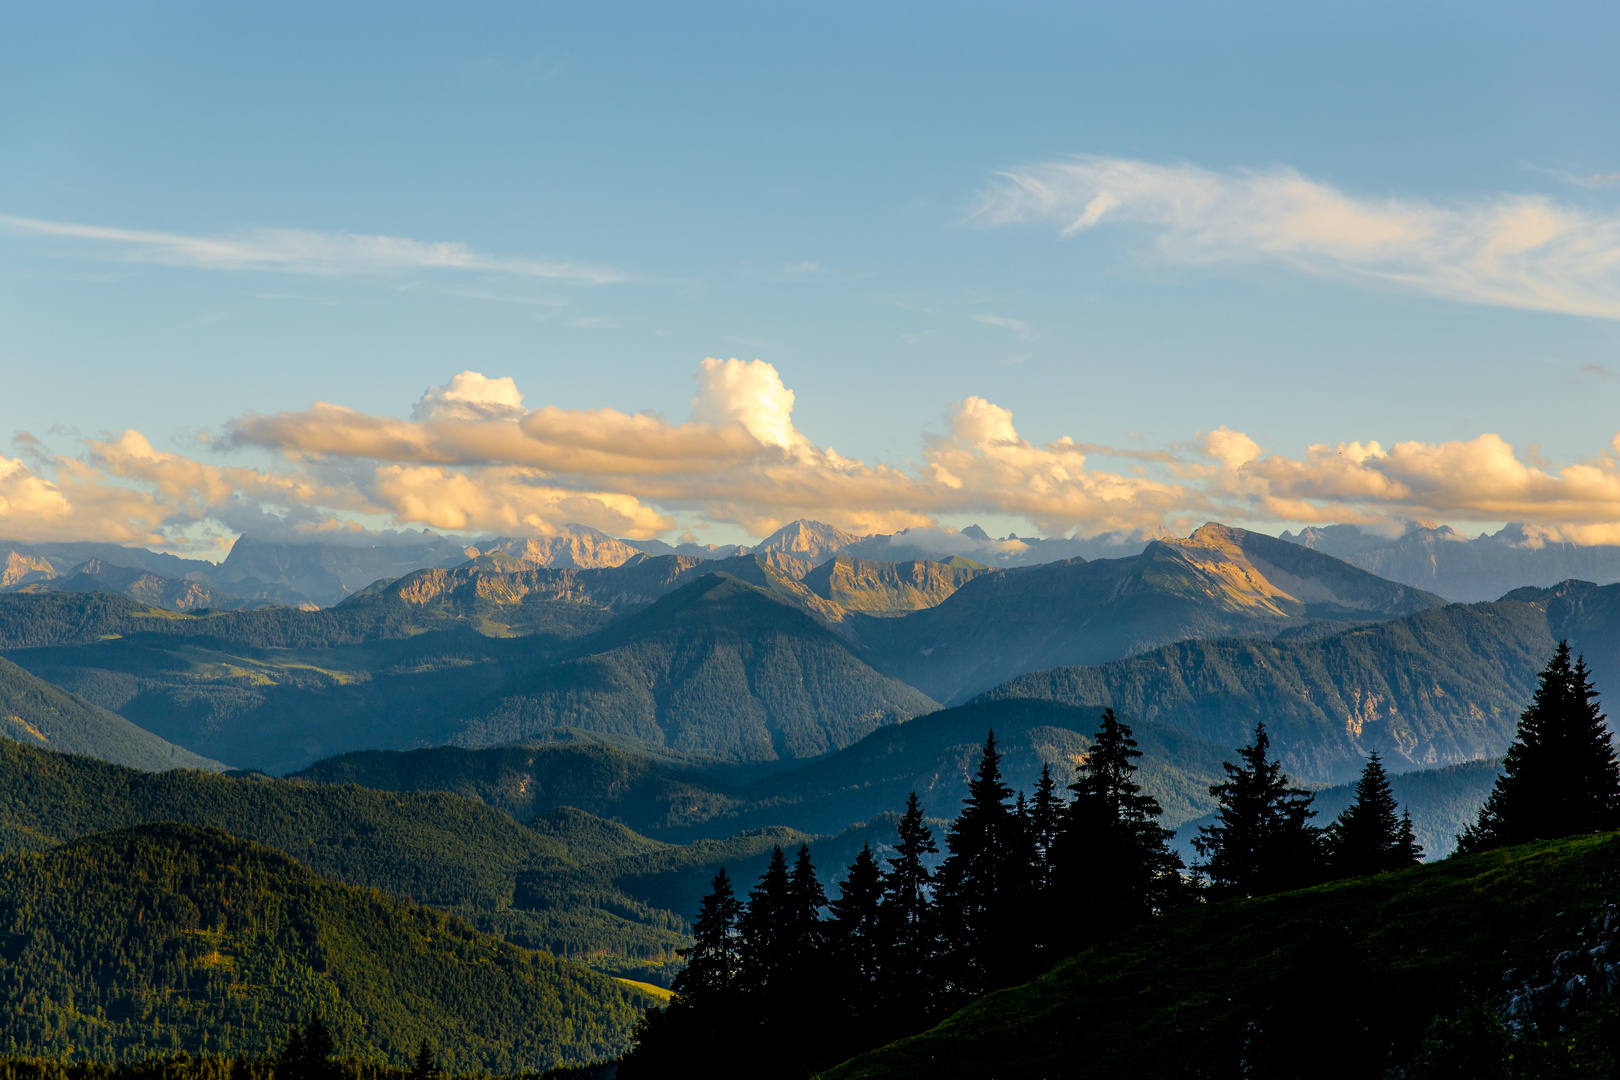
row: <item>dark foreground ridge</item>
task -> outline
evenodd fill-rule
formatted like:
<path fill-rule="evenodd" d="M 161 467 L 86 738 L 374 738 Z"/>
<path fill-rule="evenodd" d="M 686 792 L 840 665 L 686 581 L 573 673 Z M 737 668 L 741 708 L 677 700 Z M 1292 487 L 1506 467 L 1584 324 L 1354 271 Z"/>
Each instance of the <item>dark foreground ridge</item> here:
<path fill-rule="evenodd" d="M 1500 1051 L 1506 1037 L 1495 1010 L 1525 971 L 1551 966 L 1559 955 L 1576 947 L 1620 882 L 1620 833 L 1525 845 L 1264 898 L 1235 900 L 1174 911 L 1065 960 L 1034 981 L 986 996 L 923 1034 L 899 1041 L 820 1074 L 823 1080 L 943 1080 L 994 1077 L 1275 1077 L 1307 1075 L 1373 1078 L 1403 1067 L 1406 1077 L 1468 1075 L 1462 1072 L 1428 1071 L 1471 1050 Z M 1568 1026 L 1562 1050 L 1531 1029 L 1516 1049 L 1519 1062 L 1578 1053 L 1597 1071 L 1517 1073 L 1513 1075 L 1612 1076 L 1616 1020 L 1620 1020 L 1620 997 L 1610 997 L 1586 1016 L 1560 1015 L 1542 1027 Z"/>

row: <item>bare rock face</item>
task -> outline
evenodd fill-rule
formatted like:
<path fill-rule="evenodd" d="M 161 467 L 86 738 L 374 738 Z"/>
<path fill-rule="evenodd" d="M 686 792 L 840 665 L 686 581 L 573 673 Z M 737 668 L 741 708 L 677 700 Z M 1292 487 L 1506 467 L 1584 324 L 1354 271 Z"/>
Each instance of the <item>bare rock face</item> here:
<path fill-rule="evenodd" d="M 642 553 L 622 541 L 584 525 L 568 525 L 554 535 L 539 537 L 503 537 L 476 545 L 480 556 L 503 555 L 514 561 L 505 564 L 507 569 L 534 569 L 552 567 L 569 567 L 590 569 L 620 566 Z"/>
<path fill-rule="evenodd" d="M 778 530 L 752 550 L 760 555 L 775 552 L 786 554 L 818 564 L 831 558 L 844 548 L 870 538 L 849 533 L 830 525 L 801 518 Z"/>
<path fill-rule="evenodd" d="M 49 562 L 39 557 L 12 550 L 5 553 L 4 561 L 0 563 L 0 589 L 8 588 L 36 581 L 48 580 L 57 574 Z"/>
<path fill-rule="evenodd" d="M 954 559 L 948 562 L 917 560 L 902 562 L 884 562 L 855 559 L 842 554 L 798 576 L 812 592 L 848 611 L 859 611 L 869 615 L 894 616 L 935 606 L 948 598 L 966 582 L 981 574 L 994 571 L 964 559 Z"/>

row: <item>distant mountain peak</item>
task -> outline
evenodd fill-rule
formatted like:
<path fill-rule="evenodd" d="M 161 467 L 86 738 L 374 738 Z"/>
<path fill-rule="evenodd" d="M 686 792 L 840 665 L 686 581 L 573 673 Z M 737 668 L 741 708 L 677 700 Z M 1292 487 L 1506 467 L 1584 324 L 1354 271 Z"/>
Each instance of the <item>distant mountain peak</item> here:
<path fill-rule="evenodd" d="M 758 552 L 781 552 L 818 562 L 835 555 L 842 549 L 866 539 L 827 524 L 806 519 L 800 519 L 781 528 L 761 542 L 754 550 Z"/>

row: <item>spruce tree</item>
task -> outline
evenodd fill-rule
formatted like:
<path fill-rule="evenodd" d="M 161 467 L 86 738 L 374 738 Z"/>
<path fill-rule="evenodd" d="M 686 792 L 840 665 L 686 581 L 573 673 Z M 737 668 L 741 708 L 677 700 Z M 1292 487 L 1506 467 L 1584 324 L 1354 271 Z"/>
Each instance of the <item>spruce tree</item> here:
<path fill-rule="evenodd" d="M 808 845 L 801 845 L 788 881 L 787 908 L 785 913 L 784 982 L 777 997 L 786 1013 L 806 1023 L 814 1023 L 825 1011 L 832 991 L 827 984 L 830 973 L 827 950 L 827 929 L 820 912 L 827 904 L 825 892 L 816 876 Z"/>
<path fill-rule="evenodd" d="M 1323 839 L 1329 869 L 1335 877 L 1367 876 L 1413 865 L 1420 859 L 1412 857 L 1417 842 L 1410 832 L 1410 816 L 1403 821 L 1396 816 L 1397 804 L 1378 753 L 1372 753 L 1357 783 L 1354 800 L 1326 830 Z"/>
<path fill-rule="evenodd" d="M 1417 865 L 1421 862 L 1425 853 L 1424 849 L 1417 841 L 1409 811 L 1403 811 L 1397 847 L 1403 866 Z"/>
<path fill-rule="evenodd" d="M 1038 889 L 1044 889 L 1050 882 L 1052 849 L 1061 825 L 1064 805 L 1049 765 L 1044 764 L 1030 807 L 1031 829 L 1036 849 L 1035 880 Z"/>
<path fill-rule="evenodd" d="M 1312 794 L 1290 784 L 1279 761 L 1268 760 L 1269 740 L 1263 722 L 1256 726 L 1254 743 L 1238 751 L 1244 764 L 1223 763 L 1228 779 L 1208 789 L 1219 801 L 1215 825 L 1201 828 L 1193 844 L 1204 860 L 1194 868 L 1207 878 L 1215 895 L 1258 895 L 1301 887 L 1318 879 L 1321 859 L 1319 830 L 1310 825 Z"/>
<path fill-rule="evenodd" d="M 711 882 L 711 891 L 702 901 L 693 930 L 693 945 L 679 951 L 686 964 L 671 983 L 676 1002 L 701 1010 L 720 1012 L 729 1007 L 738 990 L 742 969 L 741 943 L 739 933 L 742 904 L 736 898 L 726 870 L 723 866 Z"/>
<path fill-rule="evenodd" d="M 1508 751 L 1500 774 L 1475 824 L 1458 837 L 1459 854 L 1537 840 L 1620 828 L 1620 767 L 1583 658 L 1572 665 L 1568 641 L 1561 641 L 1541 677 L 1531 705 L 1521 715 L 1515 739 Z"/>
<path fill-rule="evenodd" d="M 1016 821 L 1007 804 L 1011 789 L 1002 781 L 999 753 L 992 730 L 988 735 L 962 811 L 945 836 L 948 853 L 937 874 L 937 900 L 941 934 L 943 973 L 951 992 L 958 996 L 974 996 L 1001 985 L 1018 960 L 1012 947 L 1014 935 L 1027 928 L 1014 925 L 1015 899 L 1008 848 L 1016 848 Z"/>
<path fill-rule="evenodd" d="M 422 1038 L 409 1075 L 411 1080 L 437 1080 L 440 1073 L 435 1055 L 426 1038 Z"/>
<path fill-rule="evenodd" d="M 880 904 L 883 891 L 882 873 L 868 842 L 857 855 L 840 887 L 840 896 L 828 904 L 831 914 L 829 935 L 834 953 L 838 956 L 845 983 L 860 988 L 872 986 L 877 981 L 881 953 Z M 853 996 L 861 997 L 865 991 L 856 989 Z"/>
<path fill-rule="evenodd" d="M 775 846 L 767 868 L 751 893 L 740 922 L 742 957 L 741 986 L 754 1000 L 754 1005 L 772 1012 L 774 1003 L 765 1000 L 785 986 L 792 961 L 794 925 L 789 872 L 782 847 Z"/>
<path fill-rule="evenodd" d="M 666 1008 L 648 1008 L 638 1020 L 632 1034 L 634 1046 L 620 1061 L 618 1076 L 626 1080 L 673 1075 L 722 1041 L 731 1038 L 741 998 L 742 962 L 739 931 L 742 905 L 736 898 L 726 870 L 722 867 L 712 881 L 710 893 L 703 898 L 693 932 L 693 946 L 679 951 L 686 963 L 672 982 L 673 998 Z"/>
<path fill-rule="evenodd" d="M 927 827 L 916 791 L 909 794 L 906 810 L 897 827 L 898 841 L 895 855 L 888 859 L 878 920 L 885 954 L 879 973 L 883 1010 L 889 1024 L 899 1030 L 910 1031 L 931 1012 L 931 987 L 928 968 L 932 955 L 933 909 L 931 872 L 925 859 L 939 851 L 931 830 Z"/>
<path fill-rule="evenodd" d="M 885 951 L 880 906 L 883 889 L 882 873 L 869 843 L 864 845 L 841 883 L 839 897 L 829 902 L 831 917 L 828 928 L 829 944 L 833 959 L 831 980 L 838 1014 L 837 1025 L 848 1033 L 842 1044 L 852 1050 L 869 1045 L 882 1027 L 880 988 L 881 966 Z"/>
<path fill-rule="evenodd" d="M 1140 920 L 1174 902 L 1181 894 L 1182 861 L 1167 845 L 1174 832 L 1157 824 L 1163 810 L 1154 798 L 1143 794 L 1134 778 L 1141 753 L 1131 731 L 1109 708 L 1104 710 L 1090 750 L 1070 787 L 1073 797 L 1064 811 L 1053 847 L 1052 900 L 1050 907 L 1054 926 L 1063 930 L 1061 944 L 1072 947 Z"/>

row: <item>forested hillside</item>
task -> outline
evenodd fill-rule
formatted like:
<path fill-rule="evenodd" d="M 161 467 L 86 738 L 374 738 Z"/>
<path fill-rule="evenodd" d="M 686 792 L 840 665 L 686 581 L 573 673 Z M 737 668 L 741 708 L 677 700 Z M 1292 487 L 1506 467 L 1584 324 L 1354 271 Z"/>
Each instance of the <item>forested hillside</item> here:
<path fill-rule="evenodd" d="M 0 868 L 0 1037 L 17 1053 L 73 1053 L 102 1060 L 157 1051 L 264 1054 L 279 1048 L 288 1027 L 319 1010 L 341 1050 L 375 1049 L 396 1062 L 407 1062 L 422 1038 L 433 1041 L 447 1066 L 508 1072 L 611 1057 L 622 1049 L 646 996 L 595 972 L 482 935 L 452 916 L 325 880 L 286 856 L 209 829 L 163 824 L 92 836 L 43 853 L 5 857 Z"/>
<path fill-rule="evenodd" d="M 1065 665 L 1099 664 L 1177 640 L 1249 635 L 1266 637 L 1323 620 L 1362 622 L 1402 616 L 1444 604 L 1442 598 L 1384 580 L 1334 558 L 1268 536 L 1211 524 L 1184 540 L 1156 541 L 1135 557 L 1088 562 L 1078 559 L 985 575 L 968 582 L 937 606 L 896 619 L 856 621 L 854 631 L 871 649 L 878 666 L 943 702 L 957 703 L 1020 674 Z"/>
<path fill-rule="evenodd" d="M 108 761 L 149 770 L 182 768 L 222 770 L 225 766 L 170 743 L 114 713 L 98 707 L 35 676 L 0 657 L 0 737 L 70 753 L 90 754 Z"/>
<path fill-rule="evenodd" d="M 845 642 L 796 606 L 728 575 L 714 573 L 683 587 L 645 610 L 580 643 L 577 656 L 511 684 L 463 711 L 454 721 L 453 743 L 470 747 L 516 741 L 538 731 L 561 726 L 628 735 L 682 751 L 744 761 L 813 756 L 848 745 L 878 727 L 933 710 L 935 703 L 909 686 L 872 670 Z"/>
<path fill-rule="evenodd" d="M 983 699 L 1043 698 L 1096 708 L 1107 705 L 1141 720 L 1167 723 L 1218 745 L 1239 745 L 1257 721 L 1266 721 L 1288 770 L 1303 781 L 1342 782 L 1352 778 L 1367 752 L 1377 751 L 1396 769 L 1443 765 L 1501 754 L 1555 644 L 1543 604 L 1506 601 L 1492 604 L 1454 605 L 1310 640 L 1225 639 L 1182 642 L 1100 666 L 1063 668 L 1026 675 L 988 692 Z"/>

